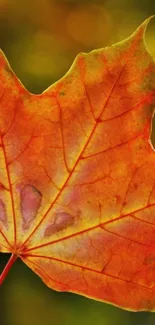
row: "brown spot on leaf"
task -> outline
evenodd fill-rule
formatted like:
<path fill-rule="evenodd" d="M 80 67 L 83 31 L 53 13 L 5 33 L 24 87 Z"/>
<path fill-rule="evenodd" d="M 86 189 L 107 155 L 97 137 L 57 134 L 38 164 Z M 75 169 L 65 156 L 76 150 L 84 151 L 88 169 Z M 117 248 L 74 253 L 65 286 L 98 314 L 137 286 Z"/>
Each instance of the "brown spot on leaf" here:
<path fill-rule="evenodd" d="M 23 218 L 23 228 L 25 229 L 29 228 L 30 225 L 33 219 L 34 219 L 41 204 L 42 195 L 41 194 L 34 186 L 30 185 L 27 185 L 23 187 L 21 191 L 21 210 Z"/>
<path fill-rule="evenodd" d="M 0 200 L 0 220 L 6 227 L 7 225 L 7 216 L 6 212 L 5 205 L 1 199 Z"/>
<path fill-rule="evenodd" d="M 49 236 L 55 233 L 65 229 L 72 225 L 74 222 L 74 217 L 68 213 L 64 212 L 61 212 L 57 213 L 53 222 L 53 223 L 48 226 L 45 230 L 44 234 L 45 236 Z"/>

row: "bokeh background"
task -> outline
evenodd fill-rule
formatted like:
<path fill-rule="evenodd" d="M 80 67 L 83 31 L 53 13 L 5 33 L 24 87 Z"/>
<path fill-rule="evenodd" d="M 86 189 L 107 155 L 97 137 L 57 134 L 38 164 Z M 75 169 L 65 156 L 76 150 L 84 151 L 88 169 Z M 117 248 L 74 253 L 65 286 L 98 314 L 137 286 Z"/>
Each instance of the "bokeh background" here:
<path fill-rule="evenodd" d="M 155 13 L 155 0 L 60 0 L 0 0 L 0 47 L 5 53 L 14 71 L 28 90 L 33 93 L 39 93 L 63 76 L 67 71 L 71 65 L 76 55 L 80 52 L 87 52 L 93 49 L 110 45 L 123 39 L 131 34 L 144 19 Z M 0 290 L 0 325 L 89 325 L 155 325 L 155 313 L 141 312 L 136 313 L 125 311 L 110 305 L 88 299 L 84 297 L 68 293 L 59 293 L 49 289 L 43 283 L 35 274 L 19 261 L 17 261 Z M 146 35 L 147 39 L 147 45 L 151 53 L 155 58 L 155 20 L 151 22 Z M 8 254 L 0 254 L 0 274 L 9 257 Z M 152 142 L 155 147 L 155 123 L 153 120 Z"/>

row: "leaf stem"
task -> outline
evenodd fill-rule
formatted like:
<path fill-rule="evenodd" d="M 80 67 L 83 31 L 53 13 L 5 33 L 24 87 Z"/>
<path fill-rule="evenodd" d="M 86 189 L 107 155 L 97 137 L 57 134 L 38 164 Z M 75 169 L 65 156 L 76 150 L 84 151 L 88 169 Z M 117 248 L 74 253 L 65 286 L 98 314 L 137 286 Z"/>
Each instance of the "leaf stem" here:
<path fill-rule="evenodd" d="M 6 277 L 15 261 L 16 261 L 17 257 L 16 255 L 12 254 L 8 262 L 5 267 L 0 276 L 0 286 L 1 286 Z"/>

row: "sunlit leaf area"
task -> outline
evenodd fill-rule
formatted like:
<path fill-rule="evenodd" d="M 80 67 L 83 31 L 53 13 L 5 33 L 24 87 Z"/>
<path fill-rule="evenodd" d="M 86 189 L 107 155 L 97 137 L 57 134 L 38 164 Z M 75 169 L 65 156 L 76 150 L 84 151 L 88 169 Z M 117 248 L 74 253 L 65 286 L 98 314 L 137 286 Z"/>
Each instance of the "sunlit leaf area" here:
<path fill-rule="evenodd" d="M 155 13 L 155 4 L 154 0 L 68 0 L 0 0 L 0 47 L 4 52 L 12 68 L 25 87 L 32 93 L 39 94 L 62 77 L 68 70 L 79 52 L 88 52 L 94 49 L 110 46 L 130 36 L 145 19 Z M 22 261 L 17 260 L 0 289 L 0 325 L 80 325 L 149 325 L 155 325 L 155 313 L 126 311 L 108 304 L 70 293 L 58 292 L 48 288 L 36 274 L 31 271 Z M 155 58 L 155 19 L 150 22 L 146 34 L 146 43 L 151 55 Z M 9 255 L 0 253 L 0 274 L 8 261 Z M 155 123 L 153 120 L 151 139 L 155 147 Z"/>

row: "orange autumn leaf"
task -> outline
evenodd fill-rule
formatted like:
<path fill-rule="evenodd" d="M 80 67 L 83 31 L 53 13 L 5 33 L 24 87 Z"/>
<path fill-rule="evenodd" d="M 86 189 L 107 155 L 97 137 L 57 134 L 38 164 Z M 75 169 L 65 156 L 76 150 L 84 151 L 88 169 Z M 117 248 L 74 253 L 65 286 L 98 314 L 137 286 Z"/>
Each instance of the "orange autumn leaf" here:
<path fill-rule="evenodd" d="M 150 142 L 151 123 L 155 101 L 155 64 L 145 45 L 144 36 L 146 27 L 150 19 L 147 19 L 133 35 L 124 41 L 107 48 L 93 51 L 88 54 L 81 53 L 77 57 L 68 73 L 60 80 L 40 95 L 35 95 L 28 92 L 19 81 L 10 68 L 2 52 L 0 56 L 0 131 L 1 135 L 0 150 L 0 252 L 13 253 L 10 261 L 0 278 L 0 283 L 17 257 L 21 258 L 32 270 L 40 276 L 47 286 L 59 291 L 68 291 L 113 304 L 129 310 L 155 310 L 155 154 Z"/>

